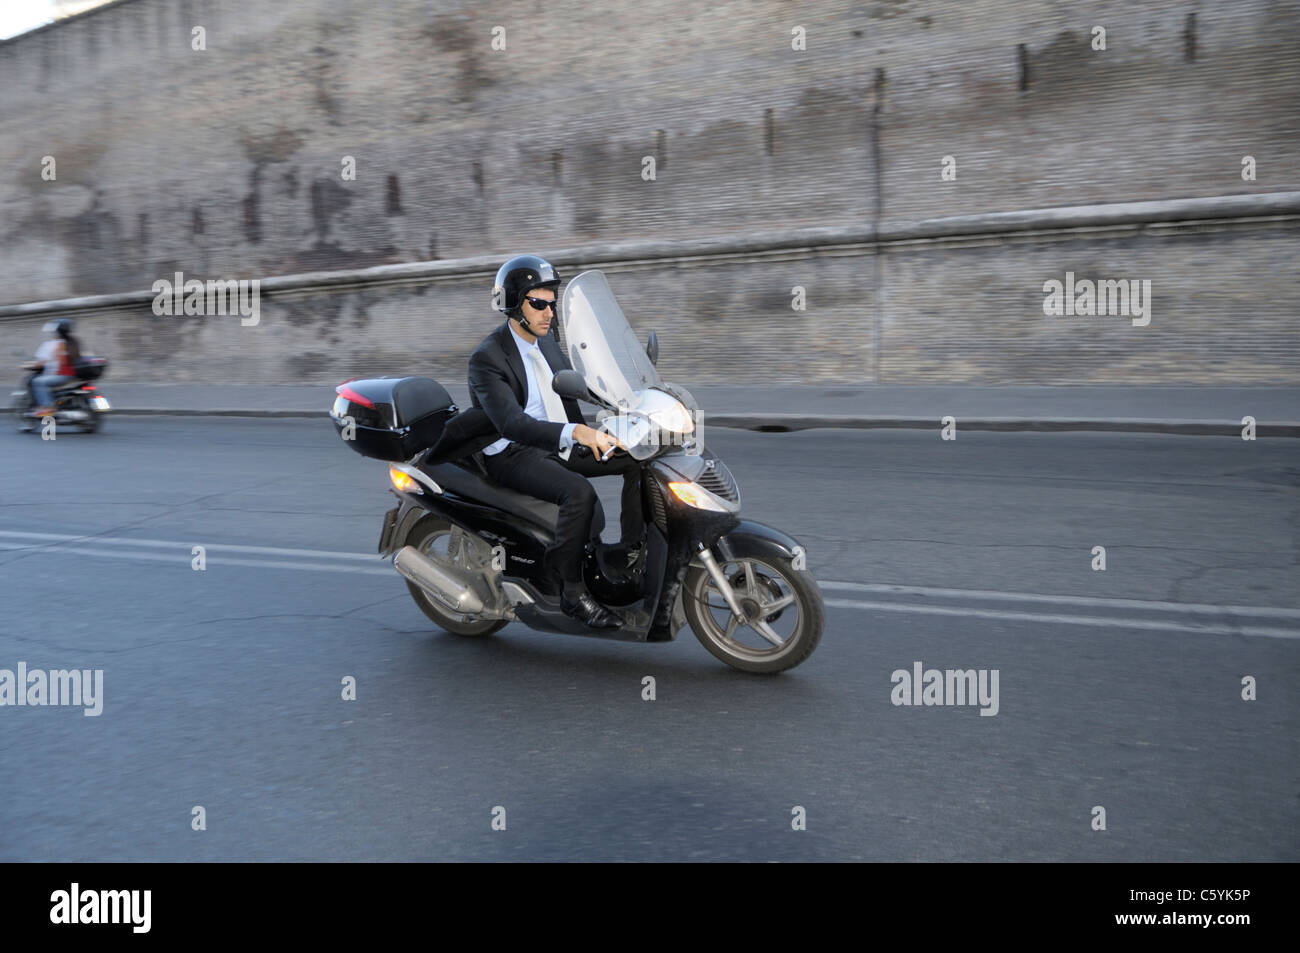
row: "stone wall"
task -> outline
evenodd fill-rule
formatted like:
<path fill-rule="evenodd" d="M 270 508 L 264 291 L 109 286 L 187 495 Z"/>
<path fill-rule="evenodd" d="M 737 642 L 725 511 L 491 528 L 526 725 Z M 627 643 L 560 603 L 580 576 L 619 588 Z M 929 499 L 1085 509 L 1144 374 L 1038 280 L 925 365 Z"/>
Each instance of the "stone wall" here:
<path fill-rule="evenodd" d="M 137 290 L 170 275 L 251 278 L 533 250 L 592 249 L 627 240 L 679 241 L 820 226 L 879 226 L 1028 208 L 1300 189 L 1300 3 L 1277 0 L 1056 3 L 1045 0 L 688 3 L 645 0 L 592 14 L 576 0 L 426 2 L 122 0 L 92 13 L 0 44 L 0 305 Z M 702 384 L 745 379 L 906 382 L 1294 382 L 1297 376 L 1296 215 L 1261 223 L 1028 237 L 760 254 L 694 263 L 689 255 L 607 268 L 634 321 L 661 329 L 667 366 Z M 146 307 L 88 310 L 82 321 L 121 374 L 146 379 L 331 381 L 354 374 L 438 368 L 462 374 L 464 355 L 494 322 L 481 267 L 450 279 L 268 295 L 258 328 L 225 319 L 158 319 Z M 1153 324 L 1140 330 L 1118 319 L 1046 319 L 1041 284 L 1070 270 L 1084 277 L 1151 279 L 1156 297 Z M 0 348 L 13 355 L 34 347 L 39 319 L 0 318 Z M 808 311 L 790 310 L 792 286 L 807 288 Z M 791 49 L 793 27 L 805 28 L 807 50 Z M 940 179 L 943 157 L 956 160 L 956 180 Z M 1255 157 L 1256 180 L 1241 179 L 1244 155 Z M 55 181 L 40 176 L 45 155 L 57 161 Z M 1106 28 L 1106 50 L 1091 49 L 1095 26 Z M 655 181 L 642 179 L 643 157 L 656 158 Z M 191 49 L 193 27 L 204 27 L 206 50 Z M 492 49 L 493 27 L 505 27 L 506 50 Z M 341 177 L 343 156 L 355 158 L 356 179 Z"/>

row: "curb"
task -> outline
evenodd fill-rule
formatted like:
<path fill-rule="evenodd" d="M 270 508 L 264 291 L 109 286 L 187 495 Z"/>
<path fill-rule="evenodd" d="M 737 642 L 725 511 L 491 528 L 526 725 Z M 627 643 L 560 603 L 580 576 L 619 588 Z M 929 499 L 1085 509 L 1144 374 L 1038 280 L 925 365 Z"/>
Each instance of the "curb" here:
<path fill-rule="evenodd" d="M 1241 437 L 1241 422 L 1214 420 L 1104 419 L 1073 418 L 958 418 L 957 431 L 1012 432 L 1088 432 L 1137 433 Z M 704 425 L 771 433 L 792 432 L 809 429 L 884 429 L 939 430 L 943 426 L 938 418 L 928 417 L 784 414 L 718 414 L 709 416 Z M 327 411 L 228 409 L 179 410 L 175 409 L 115 409 L 111 416 L 174 416 L 266 418 L 326 418 Z M 1300 437 L 1300 422 L 1257 422 L 1256 437 Z"/>
<path fill-rule="evenodd" d="M 233 417 L 256 418 L 328 418 L 328 411 L 237 409 L 222 410 L 218 409 L 136 409 L 113 407 L 109 413 L 110 417 L 117 416 L 157 416 L 180 417 Z"/>
<path fill-rule="evenodd" d="M 1109 418 L 1103 419 L 1077 418 L 989 418 L 957 418 L 957 431 L 1028 432 L 1078 432 L 1162 433 L 1192 435 L 1241 436 L 1242 424 L 1234 421 L 1184 419 L 1178 420 Z M 739 415 L 717 414 L 706 417 L 705 426 L 718 426 L 769 432 L 786 432 L 815 428 L 861 429 L 906 429 L 939 430 L 942 425 L 938 417 L 770 414 L 762 415 Z M 1256 422 L 1256 436 L 1285 437 L 1300 437 L 1300 422 Z"/>

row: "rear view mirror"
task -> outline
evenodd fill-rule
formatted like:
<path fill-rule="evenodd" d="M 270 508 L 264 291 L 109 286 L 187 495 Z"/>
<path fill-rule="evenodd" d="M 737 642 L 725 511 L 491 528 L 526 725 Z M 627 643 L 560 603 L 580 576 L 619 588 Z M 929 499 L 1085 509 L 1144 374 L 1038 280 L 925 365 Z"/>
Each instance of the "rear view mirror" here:
<path fill-rule="evenodd" d="M 652 365 L 657 365 L 659 353 L 659 346 L 656 331 L 652 330 L 649 333 L 645 351 Z"/>
<path fill-rule="evenodd" d="M 590 400 L 589 392 L 584 377 L 576 371 L 571 369 L 566 369 L 554 374 L 552 381 L 552 389 L 561 396 L 579 400 Z"/>

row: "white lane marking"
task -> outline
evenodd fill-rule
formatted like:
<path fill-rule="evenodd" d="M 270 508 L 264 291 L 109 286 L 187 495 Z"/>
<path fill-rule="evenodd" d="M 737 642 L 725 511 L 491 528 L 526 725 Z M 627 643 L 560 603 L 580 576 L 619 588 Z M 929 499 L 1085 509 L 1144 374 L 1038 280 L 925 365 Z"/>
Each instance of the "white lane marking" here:
<path fill-rule="evenodd" d="M 1182 631 L 1203 634 L 1300 639 L 1300 630 L 1278 629 L 1255 626 L 1212 626 L 1176 621 L 1164 622 L 1151 620 L 1106 616 L 1087 616 L 1020 612 L 1009 610 L 995 610 L 956 608 L 897 603 L 831 599 L 823 601 L 826 606 L 858 609 L 986 618 L 1007 620 L 1100 626 L 1121 629 L 1129 628 L 1168 631 Z"/>
<path fill-rule="evenodd" d="M 248 566 L 278 569 L 294 569 L 382 575 L 390 576 L 396 574 L 392 568 L 365 567 L 339 564 L 278 561 L 223 557 L 218 560 L 207 559 L 208 570 L 228 566 Z M 189 565 L 192 557 L 187 543 L 175 554 L 120 551 L 107 551 L 85 547 L 71 547 L 63 544 L 37 551 L 61 554 L 171 563 L 177 565 Z M 0 550 L 30 550 L 29 546 L 0 542 Z"/>
<path fill-rule="evenodd" d="M 298 549 L 218 543 L 201 543 L 197 538 L 191 542 L 99 536 L 93 534 L 73 535 L 9 531 L 0 530 L 0 537 L 48 541 L 52 543 L 73 542 L 150 547 L 183 547 L 188 549 L 194 545 L 204 545 L 206 551 L 240 552 L 273 555 L 299 556 L 304 557 L 361 560 L 373 562 L 379 557 L 347 552 Z"/>
<path fill-rule="evenodd" d="M 1300 610 L 1270 607 L 1230 606 L 1107 598 L 846 582 L 818 581 L 821 589 L 955 599 L 992 600 L 1133 609 L 1176 615 L 1180 613 L 1223 616 L 1237 615 L 1300 620 Z M 1124 617 L 1037 613 L 1003 609 L 957 608 L 915 603 L 836 599 L 824 600 L 831 607 L 1039 622 L 1295 639 L 1300 638 L 1300 630 L 1249 625 L 1201 624 L 1191 621 L 1165 621 Z M 27 543 L 0 541 L 0 550 L 31 550 L 39 540 L 50 544 L 36 549 L 85 556 L 179 563 L 189 559 L 193 542 L 43 533 L 0 530 L 0 537 L 31 540 Z M 222 558 L 209 563 L 215 567 L 231 565 L 276 569 L 347 572 L 377 575 L 394 575 L 392 567 L 374 565 L 378 557 L 355 553 L 230 544 L 203 544 L 207 553 L 235 552 L 269 556 L 293 556 L 327 560 L 365 561 L 372 565 L 362 566 L 277 559 Z M 98 548 L 103 545 L 177 549 L 175 554 L 135 552 Z"/>
<path fill-rule="evenodd" d="M 890 584 L 870 584 L 819 580 L 818 585 L 824 589 L 838 589 L 880 594 L 894 593 L 935 597 L 1034 602 L 1120 608 L 1134 608 L 1152 611 L 1197 613 L 1219 615 L 1236 614 L 1300 619 L 1300 609 L 1230 605 L 1218 606 L 1207 604 L 1181 603 L 1158 601 L 995 591 L 906 586 Z"/>

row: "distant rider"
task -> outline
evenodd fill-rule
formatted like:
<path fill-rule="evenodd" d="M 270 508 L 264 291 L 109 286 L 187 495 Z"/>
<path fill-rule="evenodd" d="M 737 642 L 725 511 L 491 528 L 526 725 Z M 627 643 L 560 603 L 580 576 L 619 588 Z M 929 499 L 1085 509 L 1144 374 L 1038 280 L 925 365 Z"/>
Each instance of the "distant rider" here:
<path fill-rule="evenodd" d="M 76 375 L 75 366 L 81 359 L 81 352 L 78 340 L 72 333 L 74 325 L 70 319 L 60 319 L 44 325 L 43 332 L 54 335 L 42 343 L 35 355 L 36 360 L 24 366 L 27 370 L 38 370 L 42 372 L 31 380 L 32 393 L 37 406 L 30 412 L 32 417 L 43 417 L 53 413 L 53 388 L 74 379 Z"/>

